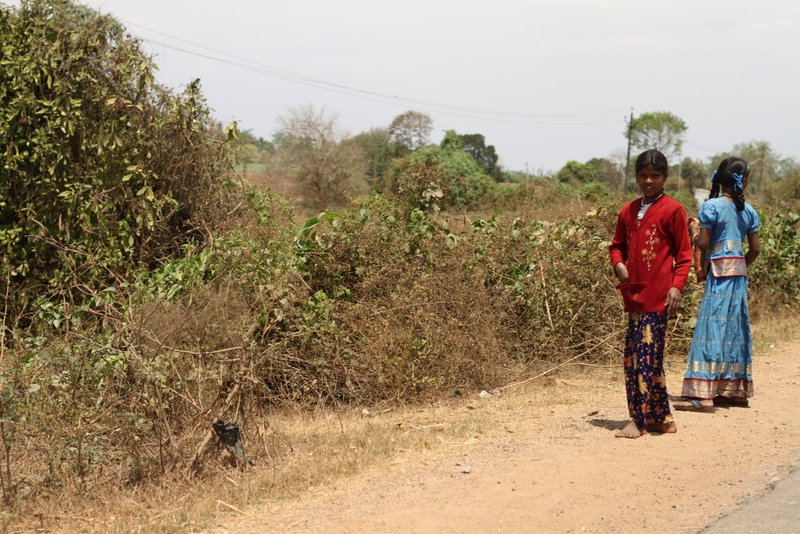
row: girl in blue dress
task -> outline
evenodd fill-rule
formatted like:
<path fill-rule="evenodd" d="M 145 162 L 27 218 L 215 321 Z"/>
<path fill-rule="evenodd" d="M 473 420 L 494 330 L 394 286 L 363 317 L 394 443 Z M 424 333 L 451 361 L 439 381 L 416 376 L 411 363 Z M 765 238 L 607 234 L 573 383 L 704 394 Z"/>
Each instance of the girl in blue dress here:
<path fill-rule="evenodd" d="M 732 157 L 724 159 L 712 176 L 712 188 L 709 199 L 702 205 L 697 219 L 690 220 L 689 229 L 692 240 L 711 262 L 694 333 L 682 390 L 684 400 L 672 403 L 676 410 L 713 411 L 716 404 L 747 406 L 749 397 L 753 396 L 752 365 L 752 353 L 747 290 L 747 268 L 759 254 L 758 230 L 760 225 L 759 216 L 752 206 L 744 200 L 744 191 L 748 183 L 749 168 L 748 163 L 739 158 Z M 748 250 L 744 254 L 744 242 Z"/>

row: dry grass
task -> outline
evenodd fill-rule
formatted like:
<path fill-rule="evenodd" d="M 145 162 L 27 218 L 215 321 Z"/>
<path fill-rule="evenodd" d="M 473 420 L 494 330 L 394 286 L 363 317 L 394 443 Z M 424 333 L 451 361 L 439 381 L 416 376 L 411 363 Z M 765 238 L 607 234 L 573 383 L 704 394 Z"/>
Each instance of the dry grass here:
<path fill-rule="evenodd" d="M 208 463 L 208 469 L 199 477 L 180 474 L 169 475 L 158 484 L 146 484 L 118 491 L 98 492 L 89 501 L 75 488 L 64 488 L 63 494 L 21 514 L 5 514 L 6 531 L 33 531 L 39 528 L 61 532 L 147 532 L 162 533 L 206 530 L 232 517 L 248 518 L 250 507 L 289 500 L 307 492 L 326 492 L 347 477 L 392 463 L 411 463 L 432 455 L 443 456 L 452 448 L 477 439 L 489 439 L 528 425 L 535 425 L 538 417 L 553 410 L 568 410 L 570 405 L 594 398 L 609 387 L 622 388 L 620 365 L 616 362 L 586 364 L 579 359 L 535 380 L 504 390 L 502 396 L 483 399 L 474 391 L 462 391 L 462 396 L 420 406 L 406 406 L 389 403 L 374 406 L 321 409 L 311 412 L 282 410 L 259 422 L 262 439 L 246 443 L 246 451 L 256 464 L 243 471 L 225 467 L 225 460 L 221 453 Z M 790 341 L 785 332 L 797 332 L 797 319 L 785 316 L 761 321 L 754 325 L 756 354 L 763 353 L 772 343 Z M 671 354 L 668 363 L 671 373 L 681 373 L 685 364 L 685 355 Z M 530 370 L 530 375 L 540 374 L 543 369 Z M 248 435 L 258 434 L 250 427 Z"/>
<path fill-rule="evenodd" d="M 761 311 L 759 319 L 752 324 L 753 346 L 754 353 L 756 358 L 761 354 L 774 347 L 778 343 L 785 343 L 800 340 L 800 327 L 797 316 L 792 314 L 781 313 L 780 309 L 770 311 Z"/>
<path fill-rule="evenodd" d="M 173 476 L 156 485 L 141 486 L 116 492 L 99 492 L 90 500 L 71 492 L 22 517 L 13 517 L 16 525 L 13 531 L 32 531 L 38 528 L 61 532 L 147 532 L 162 533 L 206 530 L 229 517 L 248 517 L 248 507 L 280 502 L 310 491 L 326 491 L 344 478 L 389 463 L 414 462 L 425 456 L 445 452 L 452 446 L 509 432 L 537 417 L 535 411 L 567 406 L 578 399 L 577 395 L 591 395 L 591 388 L 560 387 L 572 380 L 587 380 L 603 388 L 610 376 L 603 370 L 577 366 L 557 371 L 558 378 L 546 377 L 521 387 L 508 390 L 499 398 L 481 399 L 474 390 L 463 397 L 420 407 L 397 406 L 321 410 L 313 413 L 282 412 L 271 416 L 269 429 L 264 443 L 247 443 L 247 453 L 256 460 L 256 466 L 243 471 L 224 468 L 222 460 L 201 478 Z"/>

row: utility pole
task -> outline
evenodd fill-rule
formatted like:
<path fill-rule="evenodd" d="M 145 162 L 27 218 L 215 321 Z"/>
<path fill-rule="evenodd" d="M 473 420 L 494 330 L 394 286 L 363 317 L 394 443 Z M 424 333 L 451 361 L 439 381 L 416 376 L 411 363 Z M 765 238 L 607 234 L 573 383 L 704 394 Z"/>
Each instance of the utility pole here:
<path fill-rule="evenodd" d="M 633 112 L 633 108 L 631 108 L 628 129 L 627 158 L 626 156 L 625 174 L 623 178 L 623 189 L 624 197 L 627 198 L 627 188 L 629 172 L 630 162 L 631 138 L 632 134 Z"/>

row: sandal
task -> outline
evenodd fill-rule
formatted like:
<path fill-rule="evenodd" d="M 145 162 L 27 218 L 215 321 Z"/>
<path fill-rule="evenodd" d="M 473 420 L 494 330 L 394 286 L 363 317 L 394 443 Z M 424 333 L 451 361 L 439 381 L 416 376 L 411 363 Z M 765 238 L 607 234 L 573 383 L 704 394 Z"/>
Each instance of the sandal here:
<path fill-rule="evenodd" d="M 747 398 L 741 399 L 736 399 L 727 397 L 719 396 L 714 399 L 715 406 L 716 405 L 728 407 L 736 407 L 749 408 L 749 402 Z"/>
<path fill-rule="evenodd" d="M 695 399 L 682 399 L 673 403 L 673 408 L 677 410 L 684 411 L 690 411 L 706 413 L 712 413 L 716 410 L 715 406 L 706 406 L 702 404 L 699 400 Z"/>

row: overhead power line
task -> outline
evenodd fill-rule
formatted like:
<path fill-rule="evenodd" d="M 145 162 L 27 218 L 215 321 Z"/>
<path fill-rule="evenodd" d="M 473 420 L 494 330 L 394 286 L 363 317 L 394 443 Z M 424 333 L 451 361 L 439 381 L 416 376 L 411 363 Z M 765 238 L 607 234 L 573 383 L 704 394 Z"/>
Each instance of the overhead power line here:
<path fill-rule="evenodd" d="M 595 112 L 569 115 L 543 114 L 535 114 L 484 109 L 440 103 L 391 95 L 327 81 L 275 67 L 216 49 L 134 23 L 125 21 L 125 23 L 214 54 L 207 54 L 161 41 L 140 37 L 145 42 L 245 70 L 299 84 L 354 97 L 402 107 L 414 107 L 420 110 L 440 113 L 481 120 L 526 124 L 551 125 L 573 125 L 577 126 L 602 125 L 619 122 L 619 112 Z"/>

